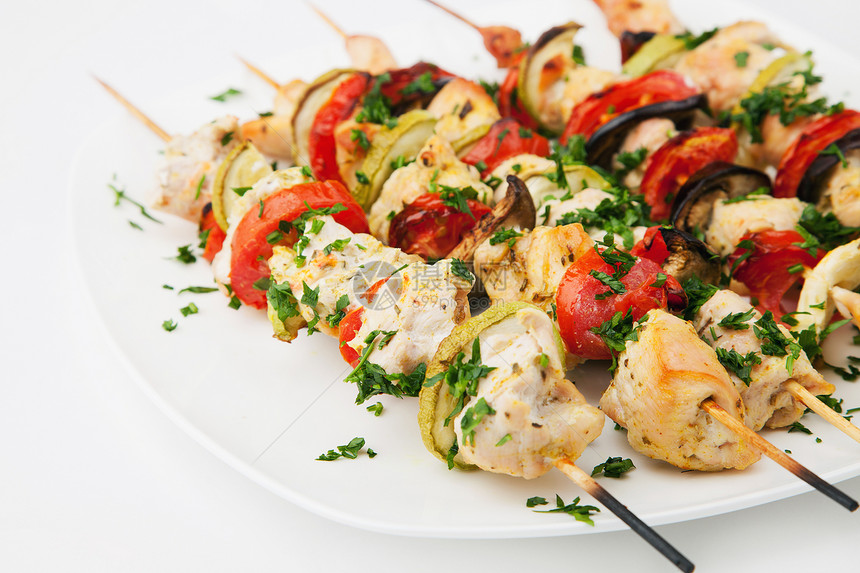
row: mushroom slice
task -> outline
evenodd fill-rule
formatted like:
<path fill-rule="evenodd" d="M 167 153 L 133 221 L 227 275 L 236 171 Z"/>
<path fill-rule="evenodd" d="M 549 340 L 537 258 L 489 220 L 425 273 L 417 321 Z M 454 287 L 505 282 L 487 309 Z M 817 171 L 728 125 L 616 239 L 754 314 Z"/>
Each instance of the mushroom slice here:
<path fill-rule="evenodd" d="M 663 263 L 662 268 L 682 284 L 689 279 L 695 277 L 706 283 L 715 284 L 719 281 L 721 268 L 719 255 L 713 252 L 706 244 L 689 233 L 673 228 L 660 227 L 659 232 L 669 251 L 669 255 Z"/>
<path fill-rule="evenodd" d="M 770 178 L 766 174 L 754 169 L 724 162 L 713 162 L 697 172 L 681 187 L 673 203 L 670 221 L 676 229 L 691 233 L 697 228 L 703 230 L 708 227 L 715 201 L 725 199 L 732 199 L 750 194 L 763 188 L 769 193 L 772 187 Z"/>
<path fill-rule="evenodd" d="M 860 238 L 838 247 L 827 253 L 812 270 L 805 275 L 805 281 L 799 298 L 796 317 L 798 324 L 793 330 L 801 331 L 813 325 L 818 333 L 828 326 L 836 308 L 833 290 L 836 286 L 851 292 L 860 285 Z M 844 304 L 847 298 L 838 291 L 836 295 Z"/>

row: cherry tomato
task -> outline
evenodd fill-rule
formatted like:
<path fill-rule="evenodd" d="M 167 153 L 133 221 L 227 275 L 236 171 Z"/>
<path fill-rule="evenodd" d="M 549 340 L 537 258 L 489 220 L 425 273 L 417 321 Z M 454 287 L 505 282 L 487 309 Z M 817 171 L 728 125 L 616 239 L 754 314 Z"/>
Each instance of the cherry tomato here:
<path fill-rule="evenodd" d="M 664 264 L 670 253 L 663 237 L 659 231 L 661 226 L 653 226 L 648 229 L 644 237 L 630 250 L 630 254 L 642 258 L 648 259 L 660 265 Z"/>
<path fill-rule="evenodd" d="M 502 117 L 510 117 L 514 119 L 523 126 L 533 130 L 538 128 L 537 121 L 527 112 L 518 99 L 517 89 L 519 73 L 519 67 L 515 66 L 510 68 L 505 79 L 499 88 L 497 95 L 497 102 L 499 111 Z"/>
<path fill-rule="evenodd" d="M 205 246 L 202 257 L 211 263 L 217 253 L 221 250 L 226 234 L 217 223 L 214 216 L 210 202 L 205 205 L 202 212 L 202 216 L 199 227 L 201 234 L 207 231 Z"/>
<path fill-rule="evenodd" d="M 443 203 L 439 195 L 435 193 L 425 193 L 417 198 L 393 218 L 389 230 L 388 242 L 390 246 L 396 247 L 408 253 L 420 255 L 426 259 L 436 259 L 445 257 L 462 239 L 464 234 L 473 228 L 479 219 L 491 210 L 488 206 L 476 200 L 468 199 L 467 202 L 471 215 Z"/>
<path fill-rule="evenodd" d="M 611 357 L 610 350 L 599 336 L 589 329 L 599 327 L 617 312 L 624 314 L 630 311 L 635 321 L 654 308 L 666 309 L 671 302 L 673 307 L 683 305 L 683 291 L 677 280 L 665 274 L 659 265 L 647 259 L 637 258 L 631 269 L 619 279 L 626 289 L 622 294 L 611 294 L 601 299 L 609 290 L 608 286 L 589 273 L 593 271 L 613 275 L 617 266 L 606 263 L 599 253 L 592 249 L 579 258 L 568 268 L 557 289 L 556 298 L 558 322 L 561 335 L 569 352 L 579 357 L 591 359 L 607 359 Z"/>
<path fill-rule="evenodd" d="M 339 123 L 350 117 L 361 97 L 367 89 L 370 79 L 368 75 L 363 73 L 355 73 L 339 84 L 328 101 L 318 110 L 309 134 L 309 145 L 308 149 L 310 166 L 316 178 L 320 180 L 333 180 L 342 182 L 336 158 L 336 148 L 334 132 Z"/>
<path fill-rule="evenodd" d="M 828 116 L 822 116 L 807 126 L 787 150 L 781 159 L 774 182 L 773 196 L 782 198 L 796 196 L 798 187 L 805 173 L 821 151 L 851 131 L 860 128 L 860 112 L 852 110 L 847 110 Z"/>
<path fill-rule="evenodd" d="M 699 89 L 689 84 L 686 78 L 680 74 L 669 70 L 659 70 L 636 78 L 619 82 L 600 92 L 593 94 L 575 106 L 561 138 L 564 144 L 571 135 L 580 134 L 588 138 L 601 126 L 620 114 L 652 104 L 668 101 L 679 101 L 700 93 Z"/>
<path fill-rule="evenodd" d="M 505 118 L 496 122 L 485 136 L 478 141 L 475 145 L 461 160 L 473 166 L 483 162 L 487 167 L 481 171 L 481 176 L 484 177 L 506 159 L 521 154 L 532 154 L 544 157 L 550 154 L 549 140 L 529 129 L 524 127 L 513 118 Z"/>
<path fill-rule="evenodd" d="M 359 306 L 354 308 L 346 314 L 339 324 L 339 337 L 338 337 L 340 353 L 344 360 L 354 368 L 356 367 L 360 359 L 359 353 L 346 343 L 353 340 L 362 326 L 364 314 L 364 307 Z"/>
<path fill-rule="evenodd" d="M 769 230 L 745 235 L 739 245 L 729 258 L 729 263 L 733 269 L 732 277 L 749 287 L 751 297 L 758 298 L 760 309 L 772 311 L 777 318 L 784 313 L 781 302 L 786 293 L 803 275 L 803 268 L 813 268 L 826 252 L 818 248 L 815 254 L 811 254 L 808 250 L 799 246 L 805 239 L 795 230 L 780 231 Z"/>
<path fill-rule="evenodd" d="M 276 192 L 263 201 L 262 210 L 253 207 L 242 219 L 237 227 L 232 241 L 231 274 L 231 286 L 235 295 L 245 304 L 257 308 L 266 308 L 266 292 L 253 286 L 255 282 L 270 275 L 267 261 L 272 256 L 273 246 L 267 239 L 278 227 L 281 221 L 293 221 L 310 207 L 314 209 L 328 208 L 340 203 L 347 209 L 333 215 L 334 220 L 356 233 L 369 233 L 366 215 L 343 185 L 334 181 L 326 181 L 299 184 Z M 295 240 L 295 234 L 282 239 L 281 244 L 291 245 Z"/>
<path fill-rule="evenodd" d="M 727 128 L 705 127 L 681 133 L 663 144 L 652 156 L 644 174 L 639 192 L 644 195 L 646 203 L 651 206 L 651 218 L 656 221 L 667 218 L 671 211 L 671 205 L 675 195 L 682 185 L 693 175 L 702 168 L 715 161 L 732 162 L 737 154 L 738 146 L 736 135 L 732 129 Z"/>

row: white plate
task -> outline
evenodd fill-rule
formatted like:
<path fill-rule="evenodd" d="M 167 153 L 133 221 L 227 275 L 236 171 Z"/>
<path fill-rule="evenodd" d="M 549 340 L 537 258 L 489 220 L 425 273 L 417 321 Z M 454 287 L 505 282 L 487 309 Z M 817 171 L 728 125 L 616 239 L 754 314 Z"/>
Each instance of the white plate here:
<path fill-rule="evenodd" d="M 130 117 L 117 111 L 113 119 L 96 130 L 81 148 L 71 184 L 71 214 L 81 277 L 118 353 L 126 359 L 130 373 L 171 418 L 207 448 L 247 476 L 294 503 L 339 522 L 381 532 L 428 537 L 491 538 L 579 534 L 619 529 L 625 526 L 605 510 L 596 517 L 593 529 L 562 515 L 543 515 L 525 508 L 526 498 L 539 495 L 552 500 L 557 492 L 567 502 L 582 492 L 556 471 L 532 481 L 481 472 L 451 472 L 423 448 L 415 420 L 417 400 L 381 397 L 385 410 L 380 418 L 353 404 L 356 388 L 341 381 L 348 371 L 333 341 L 320 334 L 287 345 L 272 339 L 265 315 L 246 308 L 231 310 L 221 294 L 176 294 L 188 285 L 213 285 L 206 262 L 186 266 L 170 259 L 179 245 L 196 244 L 196 228 L 166 215 L 162 226 L 142 218 L 129 203 L 116 208 L 107 185 L 114 173 L 131 196 L 141 200 L 150 186 L 160 141 Z M 619 480 L 603 479 L 604 485 L 647 522 L 656 525 L 718 514 L 794 495 L 810 488 L 767 459 L 742 472 L 686 473 L 635 454 L 608 420 L 603 434 L 583 455 L 579 464 L 587 470 L 611 456 L 632 457 L 638 469 Z M 174 132 L 190 130 L 226 111 L 247 118 L 270 107 L 271 91 L 247 74 L 237 73 L 175 93 L 168 101 L 146 103 L 147 111 Z M 499 77 L 475 36 L 438 12 L 425 10 L 421 27 L 402 32 L 391 44 L 403 63 L 422 57 L 465 76 Z M 591 2 L 546 2 L 543 9 L 518 10 L 516 3 L 499 4 L 492 23 L 512 23 L 531 39 L 548 26 L 574 18 L 588 26 L 581 37 L 590 64 L 617 68 L 618 51 Z M 811 415 L 802 420 L 823 442 L 800 433 L 765 432 L 769 439 L 831 482 L 860 475 L 860 446 Z M 848 79 L 860 77 L 858 61 L 821 40 L 767 16 L 767 21 L 794 46 L 814 49 L 829 94 L 844 98 L 849 91 Z M 267 68 L 282 77 L 293 75 L 309 79 L 345 61 L 340 46 L 333 42 L 314 50 L 304 49 L 300 63 L 286 57 L 268 62 Z M 677 6 L 680 17 L 695 31 L 759 15 L 740 5 L 687 3 Z M 360 435 L 379 456 L 332 462 L 315 461 L 317 455 Z M 593 404 L 607 381 L 606 373 L 594 368 L 573 372 L 574 380 Z M 830 339 L 826 356 L 838 364 L 850 353 L 850 332 L 844 330 Z M 848 407 L 860 405 L 860 387 L 828 376 Z M 207 99 L 230 85 L 242 88 L 246 94 L 223 105 Z M 178 309 L 194 301 L 200 313 L 184 318 Z M 168 334 L 160 324 L 170 317 L 180 325 Z M 830 502 L 823 502 L 821 512 L 842 510 Z M 145 230 L 134 230 L 127 221 L 138 222 Z"/>

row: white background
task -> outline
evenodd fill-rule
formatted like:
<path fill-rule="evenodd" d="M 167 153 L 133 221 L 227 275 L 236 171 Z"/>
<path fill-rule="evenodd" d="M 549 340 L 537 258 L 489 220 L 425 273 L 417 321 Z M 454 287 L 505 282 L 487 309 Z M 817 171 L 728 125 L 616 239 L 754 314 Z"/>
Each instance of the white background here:
<path fill-rule="evenodd" d="M 223 73 L 237 51 L 255 61 L 302 49 L 306 41 L 338 41 L 301 3 L 151 1 L 137 6 L 102 1 L 5 3 L 0 12 L 0 195 L 7 211 L 0 228 L 2 367 L 0 398 L 0 571 L 432 571 L 447 568 L 517 571 L 525 569 L 671 571 L 663 559 L 628 531 L 566 538 L 492 541 L 426 540 L 374 534 L 330 522 L 287 503 L 241 476 L 192 441 L 148 401 L 107 347 L 98 323 L 85 313 L 78 284 L 72 277 L 66 211 L 68 177 L 78 142 L 106 116 L 120 112 L 87 75 L 96 70 L 143 106 L 175 89 Z M 699 571 L 824 570 L 856 570 L 860 515 L 851 515 L 818 494 L 808 494 L 760 507 L 657 529 L 696 563 Z M 752 1 L 856 54 L 860 54 L 858 2 Z M 332 14 L 347 13 L 350 30 L 384 32 L 397 19 L 373 2 L 353 3 L 321 2 Z M 474 18 L 492 24 L 491 1 L 461 4 Z M 860 498 L 860 478 L 839 484 L 847 493 Z M 424 8 L 415 0 L 398 3 L 408 13 Z"/>

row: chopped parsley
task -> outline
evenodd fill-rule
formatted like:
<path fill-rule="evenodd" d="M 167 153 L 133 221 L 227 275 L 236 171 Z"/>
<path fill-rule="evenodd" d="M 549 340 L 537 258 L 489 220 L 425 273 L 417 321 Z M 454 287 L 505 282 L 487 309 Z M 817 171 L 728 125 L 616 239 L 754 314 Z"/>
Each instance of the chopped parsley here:
<path fill-rule="evenodd" d="M 168 332 L 171 332 L 176 329 L 178 325 L 172 320 L 174 319 L 171 319 L 163 321 L 162 326 L 163 329 Z"/>
<path fill-rule="evenodd" d="M 119 189 L 114 185 L 109 183 L 107 186 L 115 193 L 115 201 L 114 206 L 119 206 L 123 200 L 128 202 L 135 206 L 140 210 L 140 214 L 150 220 L 163 225 L 163 222 L 157 219 L 150 214 L 142 204 L 126 195 L 126 191 L 123 189 Z"/>
<path fill-rule="evenodd" d="M 632 152 L 621 152 L 616 155 L 616 161 L 621 164 L 622 167 L 614 172 L 616 177 L 620 180 L 643 163 L 646 158 L 648 151 L 646 147 L 639 147 L 638 149 Z"/>
<path fill-rule="evenodd" d="M 381 402 L 377 402 L 374 404 L 366 407 L 366 411 L 373 413 L 374 417 L 378 417 L 382 414 L 384 407 Z"/>
<path fill-rule="evenodd" d="M 761 342 L 761 351 L 763 355 L 775 356 L 779 357 L 786 356 L 786 362 L 785 367 L 789 374 L 792 374 L 795 360 L 799 357 L 803 347 L 795 341 L 788 338 L 779 328 L 774 319 L 771 311 L 766 311 L 762 317 L 753 324 L 753 330 L 756 336 Z"/>
<path fill-rule="evenodd" d="M 336 300 L 335 311 L 324 318 L 331 328 L 336 328 L 346 315 L 346 310 L 350 303 L 349 296 L 345 294 Z"/>
<path fill-rule="evenodd" d="M 685 320 L 692 320 L 704 304 L 715 294 L 719 291 L 718 287 L 703 282 L 694 276 L 683 283 L 683 288 L 688 298 L 688 303 L 683 316 Z"/>
<path fill-rule="evenodd" d="M 695 35 L 688 31 L 682 34 L 676 35 L 675 37 L 683 41 L 686 50 L 692 50 L 696 48 L 713 37 L 718 32 L 719 28 L 713 28 L 713 29 L 706 31 L 699 35 Z"/>
<path fill-rule="evenodd" d="M 350 140 L 356 142 L 358 146 L 365 150 L 368 150 L 370 146 L 370 142 L 367 137 L 367 134 L 363 130 L 359 129 L 351 129 Z"/>
<path fill-rule="evenodd" d="M 356 179 L 359 184 L 366 185 L 370 183 L 369 179 L 366 174 L 362 171 L 356 171 L 355 173 Z"/>
<path fill-rule="evenodd" d="M 252 187 L 236 187 L 232 188 L 232 190 L 236 194 L 241 197 L 248 191 L 252 189 Z"/>
<path fill-rule="evenodd" d="M 397 125 L 397 119 L 393 115 L 391 107 L 391 100 L 381 93 L 382 86 L 391 82 L 391 74 L 387 72 L 376 77 L 372 87 L 364 97 L 363 106 L 361 110 L 356 116 L 356 121 L 360 123 L 374 123 L 384 125 L 391 129 Z"/>
<path fill-rule="evenodd" d="M 365 340 L 366 346 L 355 369 L 345 378 L 345 382 L 354 383 L 358 386 L 358 394 L 355 401 L 356 404 L 361 404 L 373 396 L 381 394 L 388 394 L 400 398 L 404 396 L 417 396 L 425 381 L 426 371 L 426 363 L 420 363 L 411 374 L 405 374 L 399 373 L 389 374 L 380 366 L 369 361 L 369 357 L 378 344 L 383 348 L 397 331 L 382 331 L 374 330 Z M 382 333 L 382 339 L 378 343 L 376 339 Z"/>
<path fill-rule="evenodd" d="M 403 95 L 408 95 L 416 93 L 420 93 L 429 94 L 434 92 L 436 88 L 433 82 L 432 73 L 428 71 L 422 74 L 417 78 L 405 86 L 400 92 Z"/>
<path fill-rule="evenodd" d="M 626 314 L 623 314 L 619 311 L 614 314 L 612 318 L 604 322 L 598 327 L 593 327 L 589 330 L 598 335 L 601 339 L 608 347 L 612 356 L 612 361 L 609 369 L 610 373 L 614 373 L 618 365 L 617 358 L 618 354 L 624 350 L 627 341 L 634 341 L 638 340 L 638 331 L 641 324 L 633 320 L 632 312 L 629 308 Z"/>
<path fill-rule="evenodd" d="M 738 68 L 745 68 L 747 65 L 748 57 L 750 55 L 748 51 L 742 51 L 734 54 L 735 63 Z"/>
<path fill-rule="evenodd" d="M 192 264 L 197 260 L 191 249 L 193 245 L 189 245 L 181 246 L 177 248 L 178 253 L 173 259 L 185 264 Z"/>
<path fill-rule="evenodd" d="M 506 443 L 512 439 L 512 438 L 511 434 L 505 434 L 495 445 L 495 447 L 499 447 L 504 445 Z"/>
<path fill-rule="evenodd" d="M 527 499 L 526 503 L 526 507 L 530 508 L 535 507 L 541 505 L 547 505 L 548 501 L 543 497 L 535 496 Z"/>
<path fill-rule="evenodd" d="M 509 248 L 513 248 L 516 242 L 516 239 L 523 236 L 524 234 L 513 229 L 500 229 L 495 231 L 491 238 L 489 240 L 489 245 L 495 245 L 506 242 L 508 247 Z"/>
<path fill-rule="evenodd" d="M 337 451 L 331 450 L 319 456 L 316 460 L 321 461 L 333 461 L 340 458 L 352 459 L 356 459 L 361 450 L 365 444 L 365 439 L 361 437 L 354 437 L 348 444 L 337 446 Z M 371 457 L 370 453 L 372 450 L 368 449 L 368 455 Z"/>
<path fill-rule="evenodd" d="M 212 100 L 220 102 L 226 102 L 227 99 L 240 95 L 243 92 L 231 87 L 219 94 L 210 98 Z"/>
<path fill-rule="evenodd" d="M 465 263 L 459 259 L 455 258 L 451 258 L 451 272 L 456 276 L 470 282 L 474 281 L 475 277 L 469 270 Z"/>
<path fill-rule="evenodd" d="M 630 458 L 624 459 L 620 457 L 608 457 L 606 461 L 594 467 L 591 475 L 596 476 L 601 474 L 606 477 L 615 478 L 620 478 L 625 473 L 636 468 Z"/>
<path fill-rule="evenodd" d="M 848 168 L 848 162 L 844 155 L 842 151 L 835 143 L 831 143 L 828 147 L 818 152 L 819 155 L 835 155 L 839 160 L 843 168 Z"/>
<path fill-rule="evenodd" d="M 434 188 L 430 191 L 438 193 L 444 205 L 451 207 L 459 211 L 467 214 L 474 219 L 476 219 L 468 204 L 468 200 L 476 200 L 478 195 L 476 190 L 470 186 L 463 188 L 459 188 L 443 185 L 438 185 L 433 183 Z"/>
<path fill-rule="evenodd" d="M 470 442 L 474 447 L 474 442 L 475 428 L 478 426 L 485 416 L 493 415 L 497 412 L 481 397 L 475 403 L 475 405 L 466 409 L 461 420 L 461 428 L 463 435 L 463 439 L 464 443 Z"/>
<path fill-rule="evenodd" d="M 613 197 L 603 199 L 594 209 L 582 208 L 564 214 L 555 221 L 556 226 L 580 223 L 585 229 L 596 228 L 620 236 L 625 249 L 633 248 L 635 242 L 632 228 L 641 225 L 650 226 L 650 208 L 644 201 L 640 195 L 633 195 L 625 188 L 615 188 L 607 191 Z"/>
<path fill-rule="evenodd" d="M 180 308 L 180 311 L 183 316 L 186 317 L 193 314 L 197 314 L 199 311 L 198 307 L 192 302 L 187 305 L 187 306 Z"/>
<path fill-rule="evenodd" d="M 279 320 L 284 323 L 290 318 L 301 316 L 298 307 L 298 302 L 287 282 L 279 284 L 271 279 L 267 293 L 267 300 L 276 314 Z"/>
<path fill-rule="evenodd" d="M 224 146 L 228 145 L 232 140 L 234 135 L 234 131 L 230 131 L 225 133 L 221 140 L 221 145 Z"/>
<path fill-rule="evenodd" d="M 751 328 L 748 322 L 755 314 L 755 308 L 751 308 L 744 312 L 731 313 L 722 318 L 717 325 L 718 326 L 734 330 L 745 330 Z"/>
<path fill-rule="evenodd" d="M 452 363 L 441 377 L 448 385 L 448 391 L 456 404 L 444 421 L 445 426 L 462 411 L 468 396 L 476 396 L 479 380 L 487 376 L 496 367 L 490 367 L 482 364 L 479 339 L 475 338 L 472 345 L 472 354 L 469 360 L 465 361 L 465 352 L 459 352 Z"/>
<path fill-rule="evenodd" d="M 733 373 L 748 386 L 751 384 L 751 370 L 754 365 L 761 364 L 761 359 L 756 352 L 750 350 L 746 355 L 742 355 L 732 348 L 728 350 L 718 347 L 714 349 L 720 362 L 728 371 Z"/>
<path fill-rule="evenodd" d="M 588 524 L 592 526 L 594 525 L 593 521 L 590 517 L 592 513 L 600 512 L 599 508 L 589 505 L 579 505 L 580 497 L 576 497 L 570 504 L 565 505 L 561 497 L 556 494 L 556 508 L 548 510 L 535 510 L 533 511 L 544 513 L 565 513 L 573 517 L 577 520 Z"/>

